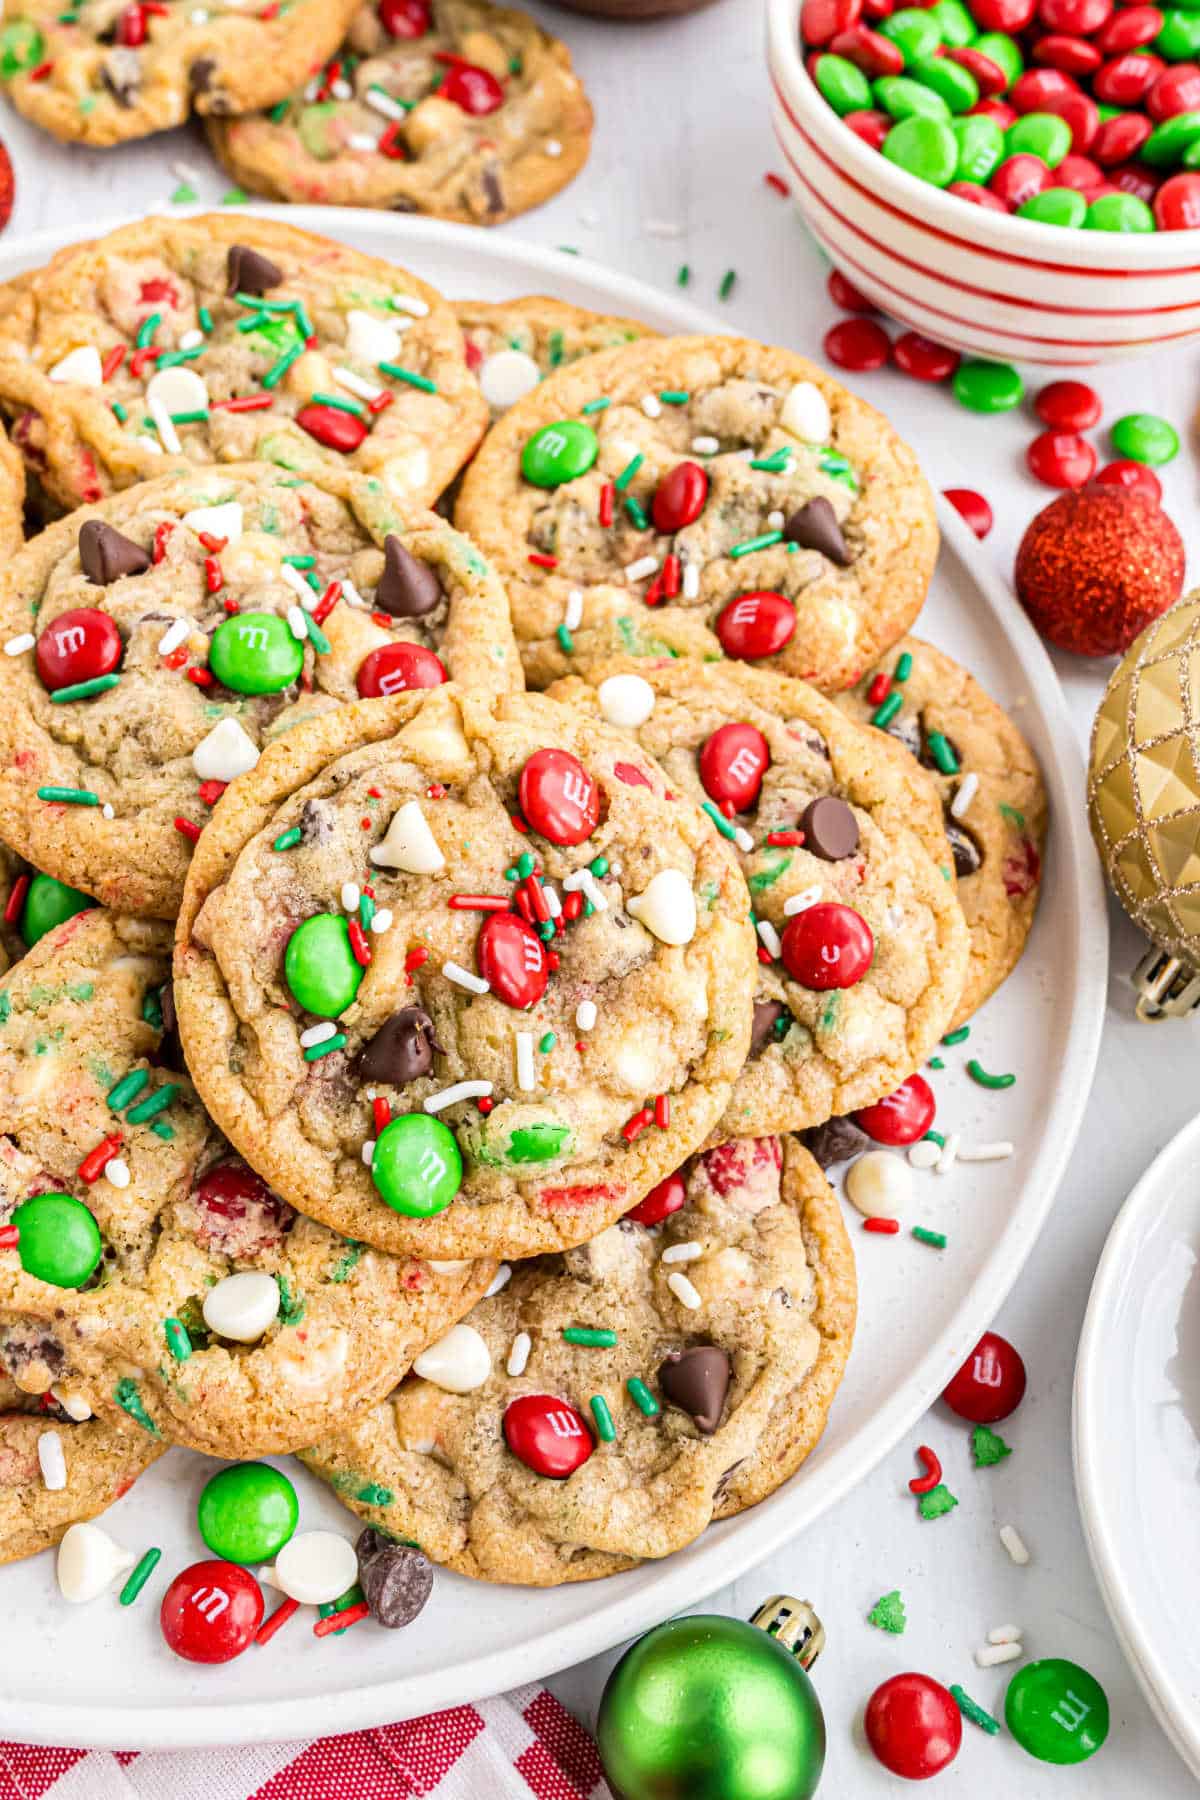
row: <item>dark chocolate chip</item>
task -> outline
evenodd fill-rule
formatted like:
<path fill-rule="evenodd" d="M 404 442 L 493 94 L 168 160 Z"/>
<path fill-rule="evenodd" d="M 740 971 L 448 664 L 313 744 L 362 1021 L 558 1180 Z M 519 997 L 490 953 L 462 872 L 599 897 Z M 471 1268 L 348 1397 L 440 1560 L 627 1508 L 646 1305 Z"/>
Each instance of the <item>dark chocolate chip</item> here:
<path fill-rule="evenodd" d="M 754 1002 L 750 1055 L 758 1055 L 770 1043 L 777 1041 L 776 1026 L 779 1020 L 787 1015 L 788 1009 L 780 1002 L 772 1000 Z"/>
<path fill-rule="evenodd" d="M 434 569 L 411 554 L 396 535 L 388 534 L 384 544 L 385 567 L 377 587 L 375 599 L 377 608 L 390 616 L 398 618 L 421 618 L 434 610 L 444 597 L 441 584 Z"/>
<path fill-rule="evenodd" d="M 231 246 L 227 254 L 227 293 L 232 294 L 239 292 L 260 296 L 283 282 L 284 274 L 268 257 L 248 246 L 240 243 Z"/>
<path fill-rule="evenodd" d="M 799 1134 L 802 1143 L 823 1170 L 835 1164 L 847 1161 L 869 1147 L 870 1140 L 851 1118 L 844 1116 L 832 1118 Z"/>
<path fill-rule="evenodd" d="M 805 741 L 810 750 L 827 762 L 831 759 L 827 743 L 820 735 L 810 732 Z"/>
<path fill-rule="evenodd" d="M 418 1547 L 393 1542 L 369 1526 L 360 1535 L 355 1545 L 359 1574 L 359 1584 L 371 1613 L 380 1624 L 390 1629 L 402 1627 L 412 1622 L 424 1608 L 432 1592 L 434 1573 L 432 1563 Z"/>
<path fill-rule="evenodd" d="M 334 810 L 328 803 L 316 800 L 308 800 L 303 806 L 300 818 L 300 827 L 304 844 L 309 845 L 326 843 L 333 837 L 335 829 Z"/>
<path fill-rule="evenodd" d="M 846 802 L 835 796 L 820 796 L 811 801 L 798 821 L 805 836 L 805 848 L 820 859 L 835 862 L 853 855 L 859 845 L 859 830 L 853 811 Z"/>
<path fill-rule="evenodd" d="M 717 1430 L 731 1377 L 730 1360 L 725 1351 L 713 1345 L 698 1345 L 681 1352 L 670 1352 L 659 1368 L 659 1382 L 667 1399 L 690 1415 L 702 1434 L 710 1435 Z"/>
<path fill-rule="evenodd" d="M 846 567 L 853 561 L 831 502 L 823 497 L 816 497 L 807 502 L 788 518 L 783 528 L 784 541 L 795 543 L 802 548 L 816 551 L 839 566 Z"/>
<path fill-rule="evenodd" d="M 142 80 L 142 73 L 139 59 L 135 50 L 121 47 L 112 51 L 100 65 L 100 75 L 102 82 L 118 105 L 128 109 L 134 105 Z"/>
<path fill-rule="evenodd" d="M 956 877 L 962 879 L 977 872 L 982 865 L 982 854 L 970 834 L 948 817 L 945 823 L 946 835 L 952 850 Z"/>
<path fill-rule="evenodd" d="M 127 576 L 141 574 L 151 566 L 150 555 L 136 543 L 105 522 L 95 518 L 85 521 L 78 534 L 78 550 L 84 573 L 91 584 L 104 586 Z"/>
<path fill-rule="evenodd" d="M 410 1005 L 388 1018 L 359 1054 L 359 1072 L 363 1079 L 401 1087 L 429 1073 L 433 1065 L 433 1052 L 442 1050 L 436 1039 L 432 1019 L 423 1008 Z"/>
<path fill-rule="evenodd" d="M 495 216 L 503 213 L 505 206 L 505 198 L 498 171 L 494 165 L 490 163 L 485 165 L 482 171 L 482 183 L 489 214 Z"/>
<path fill-rule="evenodd" d="M 217 65 L 215 59 L 208 57 L 200 57 L 190 65 L 188 73 L 190 93 L 194 96 L 207 92 Z"/>
<path fill-rule="evenodd" d="M 173 980 L 167 980 L 159 991 L 159 1001 L 161 1009 L 164 1033 L 174 1032 L 177 1025 L 177 1014 L 173 992 Z"/>

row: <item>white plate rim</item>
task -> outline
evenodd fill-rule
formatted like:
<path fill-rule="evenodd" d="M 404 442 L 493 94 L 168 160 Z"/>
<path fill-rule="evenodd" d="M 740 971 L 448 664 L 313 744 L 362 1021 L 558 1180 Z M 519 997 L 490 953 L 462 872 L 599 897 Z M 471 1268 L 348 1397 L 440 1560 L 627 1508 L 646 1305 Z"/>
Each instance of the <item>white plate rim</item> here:
<path fill-rule="evenodd" d="M 999 623 L 1034 694 L 1057 753 L 1043 760 L 1065 907 L 1072 908 L 1072 938 L 1081 951 L 1071 972 L 1075 991 L 1060 1080 L 1047 1105 L 1044 1160 L 995 1244 L 986 1269 L 917 1366 L 909 1368 L 887 1406 L 825 1462 L 820 1491 L 788 1509 L 788 1486 L 698 1543 L 664 1561 L 653 1580 L 627 1594 L 616 1582 L 592 1584 L 599 1603 L 587 1616 L 475 1659 L 465 1654 L 450 1692 L 441 1674 L 417 1669 L 329 1697 L 329 1716 L 322 1716 L 309 1698 L 162 1707 L 0 1699 L 0 1732 L 27 1742 L 117 1748 L 170 1749 L 310 1739 L 324 1730 L 342 1734 L 464 1703 L 545 1677 L 628 1639 L 746 1573 L 797 1534 L 871 1472 L 931 1405 L 1006 1298 L 1035 1243 L 1071 1156 L 1095 1073 L 1107 994 L 1108 918 L 1103 880 L 1083 815 L 1083 758 L 1059 683 L 1042 643 L 1009 589 L 981 559 L 977 540 L 953 508 L 938 497 L 942 544 L 961 562 Z M 442 221 L 337 208 L 254 206 L 235 209 L 333 237 L 352 220 L 357 232 L 376 232 L 401 261 L 419 269 L 422 246 L 500 262 L 512 272 L 515 291 L 554 293 L 557 286 L 585 285 L 622 315 L 667 319 L 679 330 L 727 336 L 730 328 L 676 294 L 560 251 Z M 82 238 L 77 228 L 48 230 L 0 245 L 0 282 Z M 92 239 L 132 219 L 97 222 Z M 170 217 L 215 210 L 172 207 Z"/>
<path fill-rule="evenodd" d="M 1106 1512 L 1104 1441 L 1111 1422 L 1105 1419 L 1101 1363 L 1105 1338 L 1111 1331 L 1120 1280 L 1143 1229 L 1145 1218 L 1161 1204 L 1161 1189 L 1180 1163 L 1195 1168 L 1200 1149 L 1200 1115 L 1196 1116 L 1163 1147 L 1130 1192 L 1110 1229 L 1093 1281 L 1076 1356 L 1072 1412 L 1072 1449 L 1076 1492 L 1085 1541 L 1105 1606 L 1124 1654 L 1160 1726 L 1192 1774 L 1200 1779 L 1200 1721 L 1192 1696 L 1182 1690 L 1140 1621 L 1136 1594 L 1124 1572 L 1116 1534 Z"/>

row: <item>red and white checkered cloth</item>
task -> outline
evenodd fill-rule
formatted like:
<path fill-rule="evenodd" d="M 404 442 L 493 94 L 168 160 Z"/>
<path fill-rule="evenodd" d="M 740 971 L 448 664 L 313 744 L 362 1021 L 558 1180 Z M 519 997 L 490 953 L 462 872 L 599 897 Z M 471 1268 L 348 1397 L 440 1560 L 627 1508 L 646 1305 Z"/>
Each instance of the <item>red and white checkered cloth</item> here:
<path fill-rule="evenodd" d="M 0 1741 L 0 1800 L 532 1800 L 610 1800 L 595 1745 L 584 1729 L 544 1687 L 530 1686 L 503 1696 L 394 1725 L 306 1744 L 298 1742 L 224 1750 L 133 1753 L 38 1747 Z"/>

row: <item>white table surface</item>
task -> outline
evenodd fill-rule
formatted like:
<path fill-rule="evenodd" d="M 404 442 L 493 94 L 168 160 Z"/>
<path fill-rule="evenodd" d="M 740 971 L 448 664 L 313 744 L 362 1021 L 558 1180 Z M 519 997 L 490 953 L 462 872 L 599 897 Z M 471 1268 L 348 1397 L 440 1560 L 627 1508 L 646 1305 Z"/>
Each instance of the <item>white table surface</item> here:
<path fill-rule="evenodd" d="M 1000 1622 L 1022 1624 L 1029 1653 L 1079 1660 L 1105 1684 L 1113 1712 L 1109 1743 L 1083 1774 L 1033 1763 L 1006 1737 L 993 1741 L 967 1726 L 963 1751 L 937 1791 L 1001 1800 L 1057 1800 L 1071 1792 L 1095 1800 L 1184 1800 L 1196 1787 L 1159 1732 L 1120 1655 L 1091 1574 L 1078 1522 L 1070 1462 L 1070 1399 L 1075 1347 L 1093 1270 L 1113 1215 L 1154 1154 L 1195 1111 L 1199 1022 L 1137 1026 L 1125 977 L 1142 945 L 1115 905 L 1109 1022 L 1094 1094 L 1071 1172 L 1025 1274 L 995 1324 L 1020 1347 L 1030 1372 L 1029 1396 L 1004 1431 L 1016 1454 L 984 1477 L 967 1470 L 962 1428 L 939 1406 L 913 1439 L 939 1446 L 964 1504 L 946 1521 L 922 1524 L 904 1488 L 916 1465 L 902 1446 L 835 1512 L 745 1580 L 711 1597 L 710 1608 L 746 1616 L 767 1593 L 790 1590 L 816 1603 L 830 1636 L 817 1676 L 831 1738 L 823 1794 L 848 1800 L 912 1791 L 886 1774 L 861 1746 L 861 1706 L 878 1681 L 904 1668 L 921 1668 L 999 1710 L 1009 1670 L 976 1670 L 971 1651 Z M 763 183 L 763 171 L 778 165 L 767 119 L 761 19 L 753 0 L 723 0 L 692 18 L 636 27 L 606 24 L 536 4 L 531 8 L 568 41 L 597 109 L 597 131 L 589 167 L 555 202 L 503 229 L 544 245 L 570 244 L 607 265 L 669 287 L 684 260 L 693 268 L 689 297 L 726 315 L 731 326 L 819 357 L 822 334 L 837 315 L 824 290 L 824 267 L 790 206 Z M 8 235 L 77 222 L 82 232 L 108 217 L 164 207 L 175 185 L 174 160 L 195 166 L 200 199 L 216 202 L 229 186 L 197 136 L 181 132 L 107 153 L 60 147 L 3 108 L 1 129 L 17 171 L 17 203 Z M 1024 472 L 1023 449 L 1035 429 L 1029 409 L 994 420 L 960 410 L 948 394 L 891 374 L 859 377 L 859 387 L 911 437 L 934 484 L 975 486 L 991 500 L 998 523 L 981 551 L 1007 578 L 1026 521 L 1051 496 Z M 1164 475 L 1165 503 L 1189 544 L 1190 568 L 1200 570 L 1192 425 L 1196 404 L 1195 352 L 1185 349 L 1094 373 L 1108 420 L 1136 407 L 1171 417 L 1186 449 Z M 612 1655 L 580 1666 L 552 1682 L 557 1694 L 590 1725 Z M 1106 670 L 1057 658 L 1082 738 L 1086 734 Z M 910 1619 L 904 1638 L 883 1637 L 862 1622 L 876 1597 L 900 1586 Z M 1034 1555 L 1028 1569 L 1014 1567 L 996 1541 L 995 1526 L 1016 1521 Z M 732 266 L 739 278 L 729 302 L 716 301 L 717 281 Z"/>

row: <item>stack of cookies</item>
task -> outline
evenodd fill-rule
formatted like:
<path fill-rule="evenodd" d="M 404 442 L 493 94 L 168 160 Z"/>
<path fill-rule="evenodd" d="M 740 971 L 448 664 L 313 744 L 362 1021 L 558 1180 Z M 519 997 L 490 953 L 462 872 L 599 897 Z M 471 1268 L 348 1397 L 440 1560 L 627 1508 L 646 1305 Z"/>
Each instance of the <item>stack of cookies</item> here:
<path fill-rule="evenodd" d="M 397 1539 L 467 1576 L 538 1585 L 597 1577 L 667 1554 L 776 1489 L 817 1443 L 851 1350 L 856 1308 L 855 1260 L 826 1166 L 877 1138 L 905 1144 L 929 1127 L 921 1065 L 1014 967 L 1035 908 L 1046 806 L 1035 762 L 1015 727 L 961 667 L 907 632 L 924 600 L 938 545 L 931 498 L 913 455 L 878 414 L 798 355 L 741 339 L 669 338 L 537 298 L 458 310 L 410 273 L 281 226 L 225 218 L 138 224 L 58 257 L 0 304 L 0 407 L 50 521 L 9 560 L 0 584 L 0 833 L 5 849 L 0 1079 L 0 1557 L 27 1555 L 102 1509 L 172 1443 L 227 1459 L 294 1452 L 366 1526 L 364 1556 Z M 20 471 L 6 459 L 7 532 L 18 532 Z M 453 520 L 427 509 L 454 487 Z"/>

